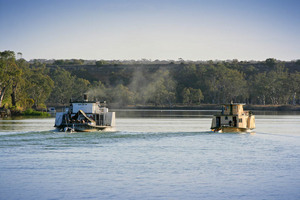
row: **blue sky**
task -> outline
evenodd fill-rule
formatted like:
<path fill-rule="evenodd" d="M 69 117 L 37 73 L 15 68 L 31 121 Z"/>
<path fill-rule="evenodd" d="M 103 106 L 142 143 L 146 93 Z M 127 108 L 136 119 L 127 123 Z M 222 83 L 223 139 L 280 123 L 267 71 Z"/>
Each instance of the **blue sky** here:
<path fill-rule="evenodd" d="M 0 51 L 9 50 L 22 53 L 26 60 L 37 58 L 53 59 L 69 59 L 73 58 L 92 59 L 153 59 L 171 59 L 176 60 L 180 58 L 187 60 L 225 60 L 229 59 L 248 60 L 264 60 L 268 58 L 275 58 L 281 60 L 289 60 L 300 59 L 300 1 L 296 0 L 174 0 L 106 0 L 0 0 Z"/>

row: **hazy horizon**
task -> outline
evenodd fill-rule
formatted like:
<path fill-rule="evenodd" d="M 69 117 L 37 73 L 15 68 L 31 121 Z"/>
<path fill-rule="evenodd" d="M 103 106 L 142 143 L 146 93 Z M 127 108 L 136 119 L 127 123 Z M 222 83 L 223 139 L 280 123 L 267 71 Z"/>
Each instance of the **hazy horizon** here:
<path fill-rule="evenodd" d="M 254 60 L 259 61 L 271 58 L 286 61 L 296 60 L 300 58 L 299 40 L 300 36 L 300 15 L 298 11 L 300 1 L 294 0 L 260 0 L 247 1 L 229 0 L 215 0 L 211 1 L 199 0 L 174 1 L 168 0 L 157 1 L 120 0 L 104 1 L 90 0 L 86 1 L 80 0 L 71 1 L 63 0 L 42 1 L 34 0 L 23 1 L 19 0 L 6 1 L 0 0 L 0 51 L 9 50 L 22 53 L 25 60 L 37 59 L 62 59 L 107 60 L 139 60 L 143 59 L 156 60 L 176 60 L 180 59 L 196 61 L 219 60 L 229 60 L 236 59 L 245 61 Z"/>

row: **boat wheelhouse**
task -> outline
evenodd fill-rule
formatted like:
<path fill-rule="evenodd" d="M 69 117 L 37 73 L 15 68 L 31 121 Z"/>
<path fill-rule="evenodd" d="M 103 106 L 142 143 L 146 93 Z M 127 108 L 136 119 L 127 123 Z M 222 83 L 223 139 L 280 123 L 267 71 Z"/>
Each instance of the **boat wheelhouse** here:
<path fill-rule="evenodd" d="M 89 101 L 86 94 L 83 101 L 70 101 L 70 106 L 63 112 L 56 112 L 55 126 L 61 131 L 78 131 L 89 132 L 103 130 L 114 127 L 115 125 L 115 112 L 109 112 L 105 105 L 104 101 L 101 105 L 99 101 Z"/>
<path fill-rule="evenodd" d="M 235 103 L 232 103 L 228 104 L 223 104 L 221 113 L 213 115 L 213 117 L 211 126 L 211 130 L 215 132 L 245 132 L 251 130 L 255 128 L 255 117 L 252 112 L 253 111 L 244 111 L 242 107 L 246 104 Z"/>

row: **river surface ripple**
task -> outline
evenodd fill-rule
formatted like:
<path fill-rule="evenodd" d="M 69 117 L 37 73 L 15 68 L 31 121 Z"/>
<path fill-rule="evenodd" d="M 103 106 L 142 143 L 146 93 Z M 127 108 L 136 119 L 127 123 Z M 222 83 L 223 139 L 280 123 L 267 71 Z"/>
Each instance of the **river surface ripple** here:
<path fill-rule="evenodd" d="M 57 132 L 53 127 L 55 118 L 37 119 L 0 120 L 0 199 L 95 199 L 256 199 L 300 200 L 300 113 L 283 114 L 263 113 L 256 115 L 256 127 L 255 132 L 242 134 L 232 133 L 213 133 L 209 130 L 211 122 L 211 113 L 203 111 L 145 111 L 141 112 L 123 111 L 117 111 L 117 128 L 109 132 L 81 133 L 67 133 Z"/>

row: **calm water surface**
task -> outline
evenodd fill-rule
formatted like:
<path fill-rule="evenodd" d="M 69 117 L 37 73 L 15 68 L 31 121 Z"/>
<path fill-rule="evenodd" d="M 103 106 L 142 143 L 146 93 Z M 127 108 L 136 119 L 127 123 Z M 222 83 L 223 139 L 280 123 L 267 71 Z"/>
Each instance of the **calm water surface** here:
<path fill-rule="evenodd" d="M 107 132 L 83 133 L 65 133 L 57 132 L 53 127 L 55 118 L 39 119 L 0 120 L 0 200 L 15 199 L 189 199 L 261 199 L 296 200 L 300 198 L 300 113 L 286 113 L 256 112 L 256 128 L 254 133 L 238 134 L 230 133 L 222 134 L 209 132 L 212 111 L 131 111 L 117 110 L 117 126 L 115 131 Z"/>

